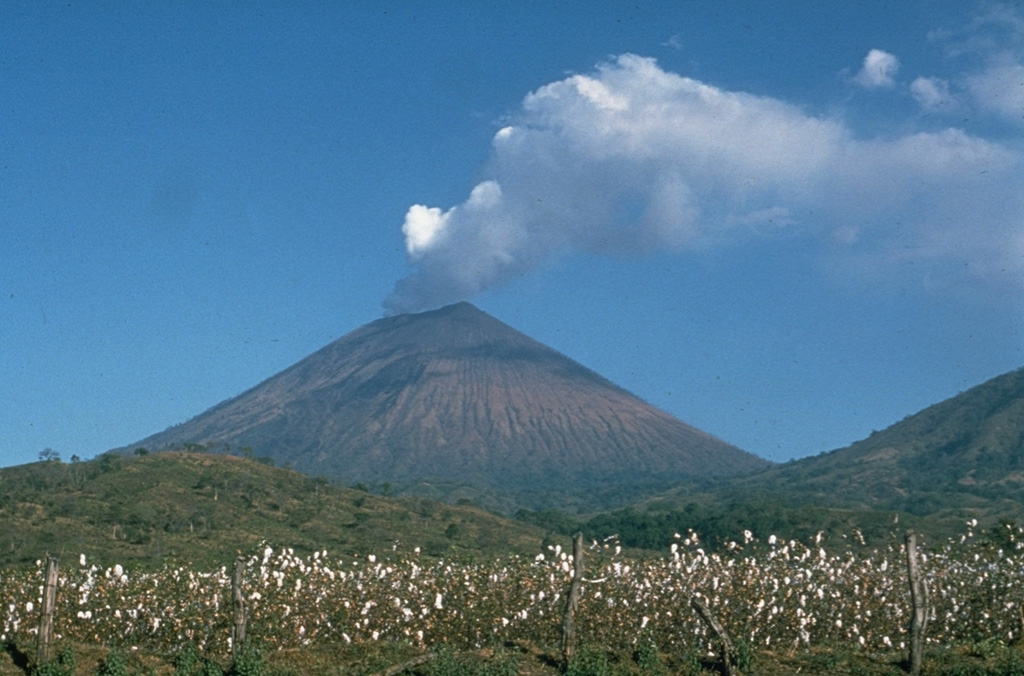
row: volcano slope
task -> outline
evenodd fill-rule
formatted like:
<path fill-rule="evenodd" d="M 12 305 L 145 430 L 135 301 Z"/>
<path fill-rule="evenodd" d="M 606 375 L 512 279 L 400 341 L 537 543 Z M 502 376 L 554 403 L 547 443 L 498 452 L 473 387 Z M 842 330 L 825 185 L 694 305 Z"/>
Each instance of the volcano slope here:
<path fill-rule="evenodd" d="M 508 491 L 627 485 L 739 474 L 767 467 L 769 463 L 691 426 L 650 405 L 588 369 L 465 302 L 432 311 L 382 318 L 351 332 L 243 394 L 219 404 L 191 420 L 127 447 L 165 448 L 200 445 L 210 450 L 241 449 L 302 471 L 347 482 L 408 483 L 428 479 L 467 483 Z"/>

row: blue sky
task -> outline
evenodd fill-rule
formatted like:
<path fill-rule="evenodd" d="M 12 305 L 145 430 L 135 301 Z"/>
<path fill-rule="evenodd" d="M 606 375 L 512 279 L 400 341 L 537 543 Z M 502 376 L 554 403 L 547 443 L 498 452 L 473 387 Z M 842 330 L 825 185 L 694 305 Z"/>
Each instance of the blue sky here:
<path fill-rule="evenodd" d="M 392 3 L 3 3 L 0 16 L 0 466 L 34 461 L 45 447 L 84 459 L 176 424 L 265 379 L 340 336 L 388 312 L 415 311 L 463 299 L 584 364 L 671 414 L 759 455 L 779 462 L 841 447 L 1024 362 L 1024 3 L 820 2 L 477 3 L 408 1 Z"/>

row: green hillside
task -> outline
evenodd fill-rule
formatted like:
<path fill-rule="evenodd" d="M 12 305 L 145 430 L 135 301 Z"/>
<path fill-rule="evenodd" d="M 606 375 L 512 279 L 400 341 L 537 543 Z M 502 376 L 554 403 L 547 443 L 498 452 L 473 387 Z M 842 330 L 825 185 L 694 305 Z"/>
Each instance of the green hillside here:
<path fill-rule="evenodd" d="M 747 485 L 771 486 L 777 490 L 802 491 L 818 497 L 829 496 L 852 506 L 896 508 L 919 513 L 929 513 L 948 508 L 976 506 L 997 509 L 1000 502 L 1010 510 L 1024 498 L 1024 369 L 1017 369 L 928 408 L 849 447 L 768 471 Z"/>
<path fill-rule="evenodd" d="M 998 538 L 1002 522 L 1024 523 L 1024 368 L 995 378 L 911 416 L 848 447 L 781 465 L 744 477 L 684 483 L 655 498 L 581 522 L 557 512 L 522 512 L 521 519 L 561 531 L 581 526 L 596 536 L 618 533 L 624 544 L 642 547 L 662 546 L 677 532 L 693 529 L 712 542 L 734 539 L 747 528 L 762 537 L 769 534 L 804 539 L 819 534 L 838 543 L 856 531 L 876 541 L 908 526 L 940 538 L 960 532 L 966 521 L 975 519 Z"/>
<path fill-rule="evenodd" d="M 91 461 L 66 463 L 54 460 L 0 469 L 0 565 L 33 561 L 49 554 L 78 557 L 82 552 L 93 560 L 157 566 L 169 561 L 217 565 L 231 560 L 237 551 L 248 551 L 262 541 L 303 553 L 326 548 L 334 555 L 384 554 L 396 546 L 408 550 L 419 546 L 425 555 L 468 556 L 516 552 L 531 553 L 539 550 L 544 531 L 468 506 L 447 505 L 423 498 L 390 498 L 332 484 L 324 480 L 237 456 L 183 452 L 163 452 L 124 456 L 108 454 Z"/>

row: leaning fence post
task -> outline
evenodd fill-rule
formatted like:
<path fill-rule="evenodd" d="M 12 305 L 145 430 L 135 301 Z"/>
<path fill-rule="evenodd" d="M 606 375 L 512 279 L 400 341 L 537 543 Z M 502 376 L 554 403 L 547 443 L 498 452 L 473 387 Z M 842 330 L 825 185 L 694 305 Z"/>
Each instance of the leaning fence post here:
<path fill-rule="evenodd" d="M 701 599 L 696 596 L 691 596 L 691 605 L 701 618 L 711 629 L 714 635 L 718 638 L 722 645 L 721 658 L 725 676 L 738 676 L 741 672 L 736 668 L 737 654 L 735 648 L 726 630 L 717 618 Z"/>
<path fill-rule="evenodd" d="M 920 676 L 925 632 L 928 618 L 928 603 L 926 583 L 921 574 L 917 553 L 916 534 L 912 531 L 908 531 L 905 538 L 906 546 L 908 574 L 911 599 L 913 608 L 912 612 L 909 632 L 910 646 L 910 675 L 915 676 Z"/>
<path fill-rule="evenodd" d="M 56 593 L 58 580 L 59 558 L 50 556 L 47 560 L 43 595 L 38 632 L 37 655 L 37 664 L 42 665 L 49 661 L 52 657 L 53 641 L 54 609 L 56 601 Z"/>
<path fill-rule="evenodd" d="M 233 621 L 231 633 L 231 647 L 233 656 L 237 658 L 243 648 L 246 637 L 246 630 L 247 614 L 246 601 L 243 589 L 243 583 L 245 564 L 245 557 L 239 556 L 235 558 L 233 573 L 232 584 Z"/>
<path fill-rule="evenodd" d="M 583 558 L 583 532 L 577 532 L 573 538 L 573 575 L 567 599 L 565 613 L 563 619 L 563 639 L 562 644 L 564 665 L 568 668 L 575 650 L 575 636 L 574 615 L 578 607 L 584 569 Z"/>

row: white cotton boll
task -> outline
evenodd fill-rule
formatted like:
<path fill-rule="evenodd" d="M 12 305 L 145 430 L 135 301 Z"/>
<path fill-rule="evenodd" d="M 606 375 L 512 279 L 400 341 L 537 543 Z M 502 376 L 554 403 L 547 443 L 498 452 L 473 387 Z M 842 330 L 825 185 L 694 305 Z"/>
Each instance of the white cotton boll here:
<path fill-rule="evenodd" d="M 79 564 L 82 568 L 86 566 L 86 556 L 83 552 L 80 556 L 79 560 Z"/>
<path fill-rule="evenodd" d="M 437 609 L 443 609 L 443 597 L 441 593 L 437 593 L 435 598 L 434 607 Z"/>
<path fill-rule="evenodd" d="M 26 612 L 32 612 L 34 609 L 34 605 L 32 601 L 28 601 L 26 604 L 25 609 L 26 607 Z"/>

